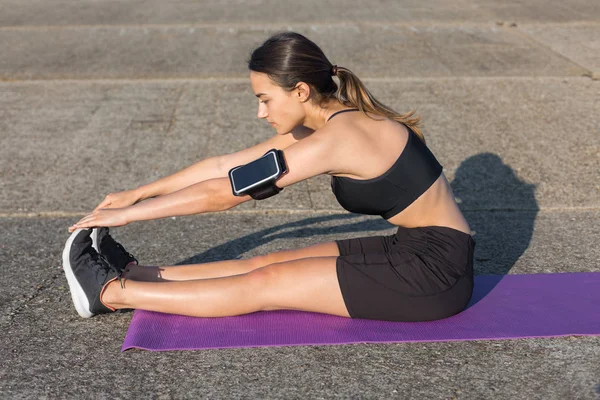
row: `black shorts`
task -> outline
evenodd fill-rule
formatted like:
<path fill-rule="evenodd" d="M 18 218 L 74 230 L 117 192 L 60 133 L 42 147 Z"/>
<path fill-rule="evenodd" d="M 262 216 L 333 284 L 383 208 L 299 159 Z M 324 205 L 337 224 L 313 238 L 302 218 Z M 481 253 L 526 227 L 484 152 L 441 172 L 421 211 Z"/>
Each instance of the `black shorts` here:
<path fill-rule="evenodd" d="M 338 279 L 345 304 L 351 317 L 356 318 L 396 321 L 426 321 L 446 318 L 463 310 L 471 298 L 473 287 L 473 256 L 475 243 L 470 235 L 451 228 L 434 226 L 418 228 L 399 228 L 396 234 L 387 236 L 379 236 L 340 240 L 336 241 L 340 253 L 336 266 Z"/>

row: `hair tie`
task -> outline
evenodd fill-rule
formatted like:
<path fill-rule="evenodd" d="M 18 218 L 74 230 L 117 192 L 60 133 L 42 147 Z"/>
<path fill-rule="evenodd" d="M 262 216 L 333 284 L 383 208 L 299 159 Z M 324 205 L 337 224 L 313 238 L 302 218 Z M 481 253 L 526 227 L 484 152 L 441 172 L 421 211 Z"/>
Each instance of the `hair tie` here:
<path fill-rule="evenodd" d="M 331 69 L 331 74 L 332 76 L 336 76 L 338 71 L 338 69 L 337 65 L 333 65 Z"/>

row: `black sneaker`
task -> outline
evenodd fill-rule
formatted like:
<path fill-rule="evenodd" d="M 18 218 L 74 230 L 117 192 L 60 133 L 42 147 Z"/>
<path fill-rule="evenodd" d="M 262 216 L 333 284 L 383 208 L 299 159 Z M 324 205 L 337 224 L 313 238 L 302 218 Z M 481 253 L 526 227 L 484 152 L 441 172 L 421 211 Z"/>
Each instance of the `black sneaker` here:
<path fill-rule="evenodd" d="M 121 273 L 93 248 L 90 236 L 91 230 L 85 229 L 76 229 L 67 241 L 63 253 L 63 267 L 65 271 L 75 308 L 81 317 L 88 318 L 96 314 L 112 312 L 115 310 L 104 305 L 100 300 L 100 296 L 105 285 L 112 280 L 120 279 Z"/>
<path fill-rule="evenodd" d="M 113 265 L 121 274 L 129 263 L 133 262 L 138 265 L 137 259 L 132 255 L 126 251 L 124 247 L 110 236 L 108 227 L 103 227 L 99 228 L 94 228 L 91 234 L 92 241 L 94 249 L 107 259 L 110 264 Z"/>

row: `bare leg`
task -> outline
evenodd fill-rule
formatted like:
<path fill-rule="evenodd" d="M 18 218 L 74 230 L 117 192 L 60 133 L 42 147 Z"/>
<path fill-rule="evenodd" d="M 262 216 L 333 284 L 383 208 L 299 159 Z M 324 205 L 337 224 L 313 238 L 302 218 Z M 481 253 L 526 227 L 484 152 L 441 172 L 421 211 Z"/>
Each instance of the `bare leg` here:
<path fill-rule="evenodd" d="M 336 257 L 314 257 L 273 264 L 239 275 L 210 279 L 193 280 L 181 282 L 141 282 L 125 279 L 123 290 L 116 280 L 108 284 L 102 298 L 104 303 L 116 308 L 136 308 L 154 311 L 184 315 L 206 317 L 234 316 L 263 310 L 292 309 L 325 313 L 343 316 L 349 316 L 342 297 L 337 278 L 336 265 Z"/>
<path fill-rule="evenodd" d="M 244 260 L 229 260 L 200 264 L 196 264 L 173 266 L 144 266 L 131 264 L 126 267 L 123 276 L 130 280 L 150 282 L 183 281 L 201 279 L 206 279 L 237 275 L 245 273 L 257 268 L 256 260 L 252 259 L 246 259 Z"/>
<path fill-rule="evenodd" d="M 339 256 L 339 251 L 335 242 L 324 243 L 293 250 L 287 250 L 276 252 L 241 260 L 229 260 L 199 264 L 195 264 L 176 266 L 167 266 L 163 267 L 130 265 L 126 268 L 125 277 L 131 280 L 150 282 L 179 281 L 215 278 L 243 274 L 268 265 L 281 262 L 305 258 Z"/>

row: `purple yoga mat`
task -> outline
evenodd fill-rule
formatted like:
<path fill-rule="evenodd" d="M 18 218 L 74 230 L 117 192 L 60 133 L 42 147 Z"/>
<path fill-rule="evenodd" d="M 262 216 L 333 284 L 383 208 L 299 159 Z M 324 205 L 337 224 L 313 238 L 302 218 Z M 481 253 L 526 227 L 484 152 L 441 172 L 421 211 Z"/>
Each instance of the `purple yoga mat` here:
<path fill-rule="evenodd" d="M 491 276 L 476 276 L 474 294 L 468 307 L 458 315 L 442 320 L 427 322 L 393 322 L 353 319 L 317 313 L 294 311 L 268 311 L 233 317 L 209 318 L 196 318 L 136 310 L 121 350 L 136 348 L 159 351 L 216 348 L 365 343 L 474 340 L 483 339 L 509 339 L 529 337 L 547 337 L 573 335 L 600 335 L 600 273 L 559 273 L 550 274 Z"/>

